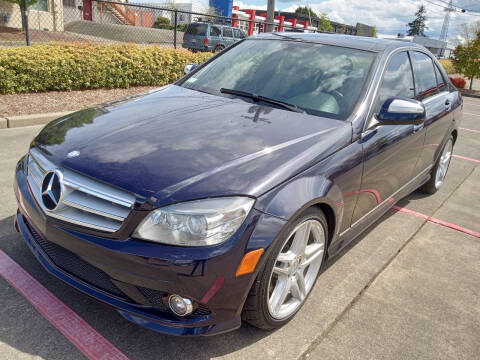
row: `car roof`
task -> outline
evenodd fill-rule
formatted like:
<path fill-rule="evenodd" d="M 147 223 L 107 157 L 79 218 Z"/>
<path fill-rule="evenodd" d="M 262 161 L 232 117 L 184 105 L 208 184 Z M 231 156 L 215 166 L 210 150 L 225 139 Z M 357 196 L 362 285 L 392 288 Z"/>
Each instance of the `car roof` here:
<path fill-rule="evenodd" d="M 424 47 L 415 43 L 396 40 L 373 38 L 375 37 L 367 37 L 350 35 L 323 33 L 307 33 L 285 32 L 280 32 L 276 33 L 264 33 L 249 37 L 252 39 L 279 39 L 279 36 L 287 37 L 295 40 L 328 45 L 333 45 L 377 52 L 392 51 L 398 48 L 407 47 L 419 48 L 424 50 Z"/>
<path fill-rule="evenodd" d="M 215 23 L 207 22 L 193 22 L 188 25 L 193 24 L 204 24 L 214 26 L 222 27 L 226 27 L 240 30 L 240 31 L 242 30 L 236 27 L 231 26 L 231 25 Z"/>

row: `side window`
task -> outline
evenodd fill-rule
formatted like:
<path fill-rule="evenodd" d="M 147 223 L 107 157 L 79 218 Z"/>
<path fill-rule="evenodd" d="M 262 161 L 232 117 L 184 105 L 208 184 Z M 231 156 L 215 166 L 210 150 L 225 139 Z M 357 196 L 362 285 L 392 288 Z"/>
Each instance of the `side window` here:
<path fill-rule="evenodd" d="M 211 26 L 210 29 L 210 36 L 214 36 L 219 37 L 221 36 L 221 29 L 219 27 L 215 26 Z"/>
<path fill-rule="evenodd" d="M 416 92 L 417 98 L 421 100 L 425 99 L 437 93 L 437 82 L 435 74 L 434 65 L 430 57 L 425 54 L 420 52 L 414 51 L 412 60 L 413 61 L 415 78 Z"/>
<path fill-rule="evenodd" d="M 232 29 L 234 30 L 234 34 L 235 38 L 240 39 L 244 38 L 243 32 L 241 30 L 237 29 Z"/>
<path fill-rule="evenodd" d="M 230 28 L 224 27 L 223 30 L 223 36 L 226 37 L 232 38 L 233 36 L 232 29 Z"/>
<path fill-rule="evenodd" d="M 381 84 L 378 90 L 378 94 L 375 109 L 375 114 L 377 114 L 384 102 L 392 97 L 399 97 L 414 98 L 415 95 L 414 90 L 413 76 L 410 61 L 407 52 L 401 52 L 394 55 L 389 61 L 385 70 Z"/>
<path fill-rule="evenodd" d="M 439 91 L 446 91 L 446 86 L 447 88 L 446 82 L 444 78 L 442 73 L 436 64 L 435 65 L 435 72 L 437 80 L 438 88 Z"/>

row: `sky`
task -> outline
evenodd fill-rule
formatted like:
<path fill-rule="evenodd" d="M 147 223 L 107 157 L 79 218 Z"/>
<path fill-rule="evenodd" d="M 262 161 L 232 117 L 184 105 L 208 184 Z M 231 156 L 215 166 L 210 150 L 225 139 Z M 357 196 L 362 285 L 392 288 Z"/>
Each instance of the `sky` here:
<path fill-rule="evenodd" d="M 354 25 L 358 22 L 377 26 L 378 33 L 389 34 L 406 33 L 406 24 L 414 19 L 414 14 L 421 4 L 425 5 L 427 12 L 427 24 L 428 28 L 426 35 L 434 38 L 440 35 L 445 14 L 444 9 L 448 0 L 336 0 L 312 0 L 311 2 L 294 0 L 277 0 L 275 4 L 277 9 L 284 11 L 293 11 L 299 6 L 310 6 L 317 14 L 325 12 L 331 20 Z M 480 0 L 456 0 L 453 4 L 459 7 L 478 11 L 476 15 L 467 13 L 454 12 L 451 16 L 449 30 L 449 39 L 454 40 L 461 32 L 461 24 L 480 20 Z M 243 0 L 233 2 L 241 8 L 259 8 L 266 9 L 266 0 Z"/>
<path fill-rule="evenodd" d="M 445 14 L 444 10 L 449 0 L 312 0 L 308 1 L 302 0 L 275 0 L 276 10 L 293 11 L 299 6 L 310 6 L 317 14 L 324 13 L 333 21 L 354 25 L 358 22 L 377 26 L 377 32 L 381 34 L 394 34 L 406 32 L 406 24 L 414 19 L 414 14 L 421 4 L 425 5 L 427 12 L 427 24 L 428 28 L 426 35 L 433 38 L 439 38 Z M 451 43 L 461 39 L 461 24 L 480 21 L 480 0 L 454 0 L 453 3 L 460 8 L 470 9 L 476 11 L 471 13 L 453 12 L 451 17 L 448 36 Z M 234 4 L 244 8 L 266 9 L 267 0 L 234 0 Z M 207 5 L 209 0 L 175 0 L 179 2 L 187 2 L 191 1 Z M 165 0 L 142 0 L 148 2 L 165 2 Z"/>

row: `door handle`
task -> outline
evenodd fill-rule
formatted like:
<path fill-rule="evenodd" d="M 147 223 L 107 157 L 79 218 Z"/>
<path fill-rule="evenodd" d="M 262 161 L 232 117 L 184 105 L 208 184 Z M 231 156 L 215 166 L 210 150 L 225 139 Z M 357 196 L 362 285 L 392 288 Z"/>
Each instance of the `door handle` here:
<path fill-rule="evenodd" d="M 445 103 L 445 107 L 447 111 L 449 111 L 451 107 L 451 104 L 450 99 L 446 99 Z"/>

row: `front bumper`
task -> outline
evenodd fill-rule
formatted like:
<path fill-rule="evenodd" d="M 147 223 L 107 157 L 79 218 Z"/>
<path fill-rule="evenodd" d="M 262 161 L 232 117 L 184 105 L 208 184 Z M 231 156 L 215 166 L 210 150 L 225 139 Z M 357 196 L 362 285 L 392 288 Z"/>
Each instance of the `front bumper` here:
<path fill-rule="evenodd" d="M 27 244 L 40 263 L 52 274 L 78 290 L 117 309 L 126 319 L 153 330 L 173 335 L 210 335 L 237 329 L 241 324 L 241 310 L 252 283 L 267 256 L 263 256 L 254 273 L 235 278 L 235 272 L 244 254 L 255 248 L 267 248 L 284 223 L 280 219 L 252 210 L 245 222 L 231 240 L 217 247 L 201 248 L 182 248 L 151 243 L 132 239 L 116 240 L 85 233 L 82 229 L 47 216 L 43 212 L 30 191 L 21 159 L 17 166 L 14 187 L 19 207 L 15 222 Z M 161 301 L 169 294 L 176 294 L 193 299 L 197 306 L 192 315 L 181 317 L 175 316 Z"/>
<path fill-rule="evenodd" d="M 213 46 L 209 45 L 207 46 L 203 45 L 203 43 L 194 44 L 190 44 L 182 43 L 182 46 L 183 48 L 197 51 L 206 52 L 212 51 L 214 50 Z"/>

